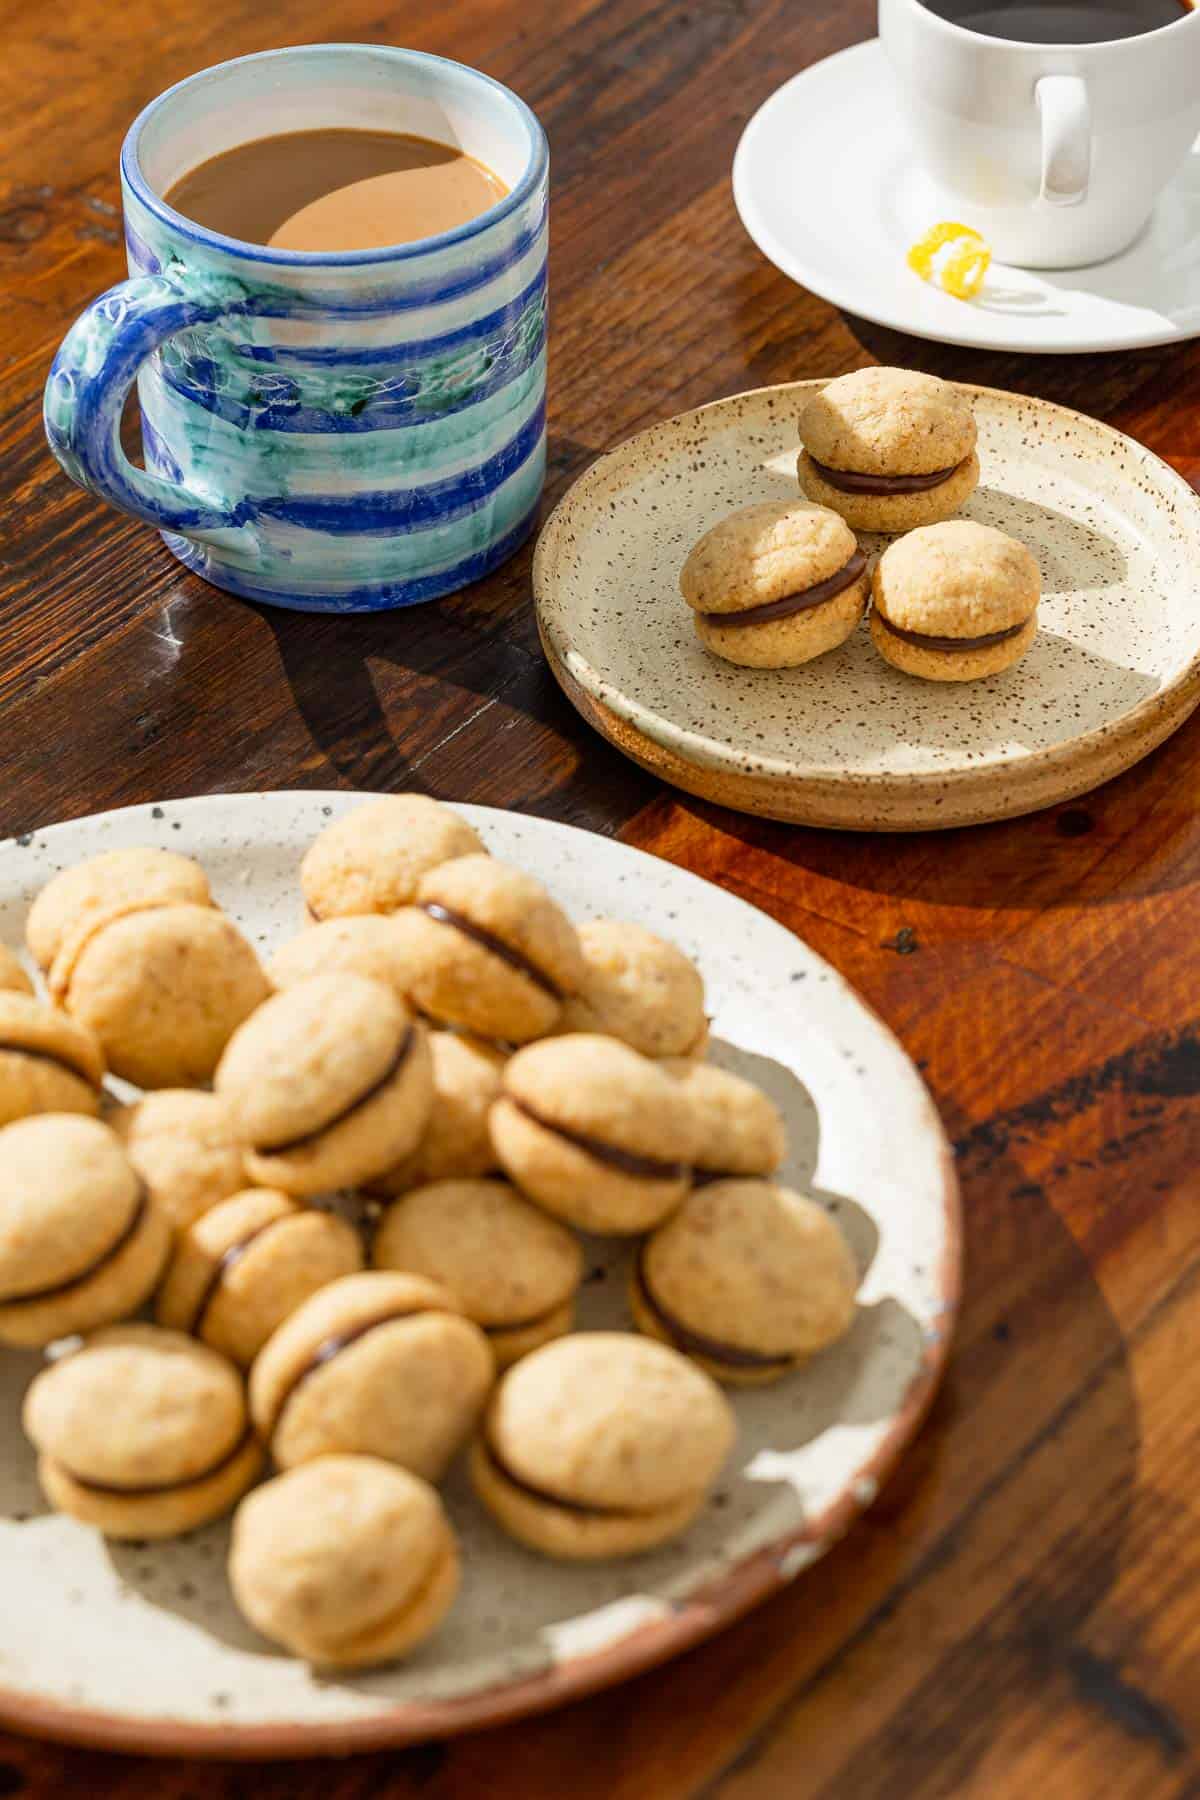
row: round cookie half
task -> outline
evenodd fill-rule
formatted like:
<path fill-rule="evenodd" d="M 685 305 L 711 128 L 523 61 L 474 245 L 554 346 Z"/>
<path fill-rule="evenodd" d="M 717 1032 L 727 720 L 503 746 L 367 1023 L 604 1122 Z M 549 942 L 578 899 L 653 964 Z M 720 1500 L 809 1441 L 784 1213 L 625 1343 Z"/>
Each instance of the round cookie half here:
<path fill-rule="evenodd" d="M 565 1002 L 558 1028 L 559 1033 L 580 1032 L 615 1036 L 643 1055 L 651 1058 L 701 1056 L 709 1040 L 703 979 L 694 963 L 674 944 L 639 925 L 611 919 L 595 919 L 579 926 L 578 935 L 584 961 L 584 975 L 579 991 Z"/>
<path fill-rule="evenodd" d="M 771 1099 L 752 1083 L 724 1069 L 686 1059 L 673 1059 L 663 1065 L 678 1081 L 693 1108 L 697 1123 L 698 1141 L 694 1156 L 694 1185 L 731 1176 L 768 1176 L 782 1164 L 787 1151 L 787 1134 L 782 1115 Z"/>
<path fill-rule="evenodd" d="M 248 1428 L 243 1385 L 232 1366 L 189 1338 L 144 1324 L 97 1331 L 78 1352 L 60 1358 L 36 1377 L 27 1394 L 23 1414 L 24 1428 L 39 1452 L 39 1478 L 50 1504 L 111 1537 L 159 1539 L 179 1535 L 227 1512 L 255 1478 L 263 1462 L 261 1447 Z"/>
<path fill-rule="evenodd" d="M 390 988 L 361 975 L 317 976 L 274 996 L 234 1034 L 216 1072 L 216 1090 L 230 1105 L 239 1131 L 247 1143 L 246 1171 L 254 1182 L 299 1197 L 368 1181 L 414 1149 L 426 1125 L 432 1103 L 432 1078 L 426 1030 Z"/>
<path fill-rule="evenodd" d="M 617 1235 L 647 1230 L 667 1216 L 689 1191 L 697 1131 L 694 1112 L 679 1084 L 655 1064 L 617 1040 L 587 1033 L 548 1039 L 518 1052 L 505 1067 L 503 1093 L 491 1112 L 492 1139 L 502 1166 L 517 1186 L 540 1205 L 581 1229 Z"/>
<path fill-rule="evenodd" d="M 414 1189 L 386 1209 L 375 1232 L 372 1254 L 375 1267 L 409 1271 L 427 1277 L 454 1293 L 468 1315 L 487 1333 L 499 1368 L 571 1329 L 575 1298 L 583 1273 L 582 1251 L 573 1233 L 524 1199 L 503 1180 L 445 1180 Z"/>
<path fill-rule="evenodd" d="M 845 1334 L 854 1319 L 858 1273 L 848 1244 L 831 1217 L 810 1198 L 761 1179 L 729 1179 L 696 1189 L 677 1213 L 640 1247 L 630 1274 L 630 1302 L 639 1330 L 690 1357 L 713 1378 L 729 1385 L 760 1385 L 779 1378 Z"/>
<path fill-rule="evenodd" d="M 932 648 L 903 641 L 877 612 L 872 612 L 870 630 L 873 646 L 884 660 L 904 673 L 935 682 L 965 682 L 998 674 L 1016 665 L 1033 645 L 1037 635 L 1037 618 L 1033 616 L 1003 641 L 974 648 L 951 649 L 948 636 L 944 641 L 946 647 Z"/>
<path fill-rule="evenodd" d="M 31 955 L 42 971 L 48 973 L 70 935 L 93 920 L 132 908 L 180 904 L 213 905 L 205 871 L 192 859 L 179 853 L 146 847 L 107 851 L 58 872 L 36 896 L 27 919 L 26 938 Z"/>
<path fill-rule="evenodd" d="M 481 854 L 442 865 L 423 878 L 416 897 L 425 935 L 424 967 L 413 987 L 414 1003 L 435 1019 L 486 1038 L 521 1044 L 549 1031 L 557 1024 L 565 998 L 577 990 L 583 974 L 582 956 L 573 926 L 540 882 L 530 875 Z"/>
<path fill-rule="evenodd" d="M 694 627 L 699 640 L 709 651 L 726 661 L 747 668 L 782 669 L 803 666 L 843 644 L 853 634 L 864 616 L 869 596 L 869 576 L 864 564 L 854 581 L 831 598 L 784 617 L 740 625 L 722 622 L 716 615 L 694 615 Z"/>
<path fill-rule="evenodd" d="M 312 843 L 301 865 L 301 884 L 310 917 L 318 922 L 335 916 L 394 912 L 414 901 L 421 878 L 438 865 L 451 859 L 486 852 L 476 832 L 462 817 L 437 800 L 418 794 L 383 796 L 357 808 L 325 828 Z"/>
<path fill-rule="evenodd" d="M 140 1307 L 156 1285 L 169 1249 L 170 1228 L 127 1159 L 115 1134 L 99 1121 L 76 1115 L 42 1114 L 0 1129 L 0 1169 L 3 1179 L 3 1204 L 0 1208 L 0 1342 L 33 1348 L 125 1318 Z"/>
<path fill-rule="evenodd" d="M 393 1461 L 430 1480 L 437 1480 L 474 1425 L 495 1375 L 494 1359 L 485 1334 L 465 1316 L 457 1299 L 441 1287 L 416 1275 L 378 1271 L 345 1277 L 313 1295 L 274 1333 L 251 1368 L 250 1402 L 256 1428 L 281 1468 L 333 1453 L 369 1454 Z"/>
<path fill-rule="evenodd" d="M 230 1035 L 268 996 L 269 988 L 255 953 L 231 921 L 215 908 L 191 904 L 139 908 L 86 925 L 65 943 L 52 971 L 51 984 L 60 1005 L 97 1036 L 113 1073 L 144 1088 L 197 1086 L 210 1080 Z"/>
<path fill-rule="evenodd" d="M 228 1574 L 237 1604 L 250 1622 L 265 1636 L 316 1665 L 353 1669 L 397 1659 L 433 1632 L 453 1603 L 460 1580 L 456 1543 L 436 1493 L 425 1482 L 390 1463 L 366 1456 L 330 1455 L 276 1477 L 242 1502 L 234 1522 Z"/>
<path fill-rule="evenodd" d="M 800 439 L 816 461 L 835 469 L 868 475 L 929 475 L 960 463 L 974 451 L 978 435 L 973 412 L 962 390 L 940 378 L 918 371 L 886 366 L 870 366 L 830 380 L 805 401 L 799 419 Z"/>
<path fill-rule="evenodd" d="M 479 1497 L 507 1531 L 531 1547 L 567 1559 L 592 1559 L 646 1550 L 680 1533 L 698 1512 L 732 1444 L 735 1423 L 727 1403 L 709 1379 L 671 1349 L 617 1333 L 579 1333 L 543 1347 L 512 1367 L 499 1383 L 471 1458 L 471 1476 Z"/>
<path fill-rule="evenodd" d="M 76 1113 L 98 1115 L 105 1061 L 97 1041 L 89 1031 L 57 1010 L 22 992 L 0 988 L 0 1126 L 39 1113 Z"/>
<path fill-rule="evenodd" d="M 1036 559 L 1026 545 L 993 528 L 969 520 L 954 520 L 913 532 L 887 548 L 873 574 L 872 642 L 885 660 L 911 674 L 935 681 L 967 681 L 999 672 L 1019 661 L 1036 636 L 1041 577 Z"/>
<path fill-rule="evenodd" d="M 318 975 L 352 973 L 380 981 L 407 1002 L 421 963 L 420 949 L 425 937 L 412 907 L 388 913 L 366 913 L 337 916 L 306 928 L 282 947 L 271 960 L 268 971 L 274 986 L 280 991 Z"/>
<path fill-rule="evenodd" d="M 277 1190 L 253 1189 L 239 1193 L 206 1212 L 180 1235 L 158 1295 L 155 1312 L 160 1325 L 192 1334 L 241 1367 L 248 1367 L 272 1333 L 310 1296 L 333 1281 L 363 1268 L 362 1246 L 354 1228 L 337 1214 L 305 1207 Z"/>
<path fill-rule="evenodd" d="M 182 1230 L 211 1207 L 231 1197 L 245 1186 L 244 1145 L 238 1134 L 231 1109 L 219 1095 L 192 1089 L 160 1089 L 113 1113 L 109 1121 L 123 1143 L 130 1161 L 144 1180 L 152 1197 L 175 1230 Z"/>
<path fill-rule="evenodd" d="M 845 641 L 861 619 L 867 596 L 866 558 L 838 512 L 800 502 L 759 502 L 736 511 L 707 531 L 689 553 L 680 575 L 680 589 L 692 612 L 697 635 L 709 650 L 740 666 L 777 668 L 800 665 Z"/>

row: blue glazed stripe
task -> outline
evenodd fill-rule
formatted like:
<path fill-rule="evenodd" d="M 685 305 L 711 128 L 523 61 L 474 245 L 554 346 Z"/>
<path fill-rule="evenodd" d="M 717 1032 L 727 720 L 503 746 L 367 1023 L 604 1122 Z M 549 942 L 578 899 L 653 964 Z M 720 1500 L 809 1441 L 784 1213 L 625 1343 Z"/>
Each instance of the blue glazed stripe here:
<path fill-rule="evenodd" d="M 439 339 L 397 346 L 399 361 L 386 375 L 363 366 L 360 353 L 290 370 L 277 363 L 247 364 L 243 346 L 226 346 L 219 332 L 187 332 L 161 348 L 157 361 L 163 382 L 182 400 L 244 430 L 351 434 L 392 429 L 442 418 L 497 393 L 531 366 L 544 348 L 546 336 L 545 268 L 515 314 L 507 308 L 489 317 L 485 329 L 449 333 Z"/>
<path fill-rule="evenodd" d="M 276 520 L 263 520 L 261 530 L 270 538 L 273 554 L 268 575 L 302 591 L 323 591 L 338 585 L 356 587 L 375 581 L 408 580 L 427 573 L 436 574 L 455 565 L 497 537 L 505 535 L 538 498 L 544 477 L 545 453 L 543 441 L 509 479 L 483 497 L 475 508 L 450 520 L 437 518 L 414 530 L 340 536 Z M 264 580 L 263 567 L 253 559 L 223 551 L 229 562 L 256 581 Z"/>
<path fill-rule="evenodd" d="M 542 441 L 545 429 L 545 405 L 543 401 L 526 425 L 496 452 L 470 470 L 453 478 L 398 490 L 363 491 L 342 495 L 311 493 L 293 497 L 246 499 L 235 511 L 236 523 L 269 519 L 338 536 L 409 532 L 431 523 L 449 523 L 477 512 L 481 501 L 523 466 Z"/>
<path fill-rule="evenodd" d="M 306 288 L 302 296 L 275 283 L 255 283 L 255 297 L 246 310 L 257 318 L 314 318 L 364 319 L 426 309 L 479 291 L 517 266 L 538 244 L 545 232 L 544 216 L 520 233 L 510 247 L 448 278 L 406 279 L 402 285 L 375 284 L 360 296 L 350 298 L 344 290 L 314 286 Z M 138 273 L 170 272 L 172 262 L 181 260 L 169 251 L 161 256 L 142 235 L 126 224 L 126 240 L 131 269 Z"/>
<path fill-rule="evenodd" d="M 418 361 L 443 357 L 464 349 L 488 348 L 494 339 L 503 342 L 518 333 L 544 327 L 546 295 L 546 263 L 544 259 L 532 280 L 511 300 L 463 326 L 434 337 L 415 339 L 358 350 L 337 346 L 309 346 L 239 342 L 230 346 L 236 356 L 260 363 L 283 366 L 294 363 L 306 367 L 341 369 L 379 364 L 406 366 Z"/>
<path fill-rule="evenodd" d="M 512 556 L 528 538 L 536 522 L 540 502 L 535 502 L 514 527 L 486 548 L 476 550 L 456 564 L 432 574 L 402 580 L 368 583 L 328 592 L 303 593 L 292 587 L 277 589 L 259 584 L 223 566 L 219 573 L 214 572 L 206 549 L 183 537 L 167 536 L 166 540 L 173 553 L 189 567 L 241 597 L 259 603 L 277 605 L 283 602 L 294 610 L 326 612 L 354 612 L 383 610 L 415 605 L 438 599 L 486 576 Z"/>
<path fill-rule="evenodd" d="M 226 468 L 237 462 L 247 496 L 334 490 L 348 494 L 378 487 L 382 459 L 391 485 L 397 488 L 458 472 L 476 464 L 482 443 L 502 442 L 519 430 L 544 398 L 546 363 L 544 350 L 523 374 L 474 405 L 427 421 L 413 421 L 390 432 L 385 442 L 375 432 L 351 436 L 329 432 L 280 434 L 244 428 L 193 408 L 163 381 L 153 362 L 142 369 L 139 388 L 143 419 L 160 438 L 187 445 L 183 481 L 202 491 L 222 482 Z"/>
<path fill-rule="evenodd" d="M 147 466 L 173 483 L 182 484 L 184 480 L 184 471 L 162 437 L 149 422 L 143 410 L 141 423 L 144 457 Z"/>

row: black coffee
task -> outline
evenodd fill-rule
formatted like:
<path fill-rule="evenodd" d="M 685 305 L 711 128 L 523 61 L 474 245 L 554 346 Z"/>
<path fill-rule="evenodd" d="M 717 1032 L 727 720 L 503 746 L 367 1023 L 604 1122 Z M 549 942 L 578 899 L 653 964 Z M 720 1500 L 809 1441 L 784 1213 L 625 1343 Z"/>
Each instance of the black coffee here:
<path fill-rule="evenodd" d="M 1125 39 L 1150 32 L 1175 22 L 1192 10 L 1191 0 L 923 0 L 928 9 L 967 30 L 1014 41 L 1044 44 L 1086 44 Z"/>

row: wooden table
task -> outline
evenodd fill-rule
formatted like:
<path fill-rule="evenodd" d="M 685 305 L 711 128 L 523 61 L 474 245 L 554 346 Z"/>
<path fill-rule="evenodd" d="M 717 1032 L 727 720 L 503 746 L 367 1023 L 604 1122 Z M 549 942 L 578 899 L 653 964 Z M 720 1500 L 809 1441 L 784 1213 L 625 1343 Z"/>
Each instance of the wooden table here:
<path fill-rule="evenodd" d="M 320 1800 L 800 1800 L 1147 1799 L 1200 1795 L 1200 1532 L 1192 1485 L 1200 1475 L 1200 914 L 1200 718 L 1136 771 L 1069 809 L 1003 826 L 906 839 L 822 835 L 725 814 L 658 787 L 586 730 L 558 693 L 537 650 L 526 552 L 497 577 L 441 605 L 354 622 L 252 609 L 185 575 L 150 535 L 71 489 L 43 447 L 39 393 L 54 346 L 81 304 L 123 274 L 115 158 L 126 122 L 155 91 L 195 68 L 247 50 L 331 36 L 404 42 L 470 59 L 520 89 L 547 123 L 555 162 L 550 498 L 600 450 L 659 417 L 736 389 L 886 360 L 1051 397 L 1112 420 L 1200 484 L 1200 347 L 1061 360 L 968 354 L 895 336 L 839 314 L 774 273 L 743 236 L 729 197 L 729 164 L 741 124 L 783 76 L 873 31 L 871 0 L 459 0 L 380 11 L 362 0 L 180 3 L 65 1 L 55 9 L 10 3 L 3 88 L 0 241 L 4 613 L 0 650 L 0 834 L 149 797 L 294 785 L 407 788 L 549 815 L 619 837 L 705 874 L 784 920 L 848 975 L 918 1058 L 956 1144 L 967 1213 L 968 1287 L 956 1355 L 929 1427 L 871 1513 L 819 1567 L 722 1637 L 671 1666 L 549 1717 L 459 1742 L 322 1768 L 155 1765 L 0 1738 L 0 1796 Z"/>

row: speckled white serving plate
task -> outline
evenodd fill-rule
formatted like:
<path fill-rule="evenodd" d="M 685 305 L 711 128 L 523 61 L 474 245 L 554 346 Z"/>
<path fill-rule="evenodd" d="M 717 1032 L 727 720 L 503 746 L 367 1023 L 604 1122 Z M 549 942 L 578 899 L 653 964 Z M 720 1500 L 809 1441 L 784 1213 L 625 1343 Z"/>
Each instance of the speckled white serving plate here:
<path fill-rule="evenodd" d="M 779 1386 L 734 1394 L 740 1438 L 708 1509 L 683 1541 L 642 1558 L 590 1567 L 553 1564 L 508 1541 L 476 1504 L 457 1470 L 445 1495 L 465 1549 L 465 1590 L 444 1629 L 405 1665 L 359 1677 L 319 1677 L 259 1639 L 237 1616 L 225 1583 L 226 1524 L 163 1546 L 112 1545 L 45 1508 L 19 1422 L 20 1399 L 39 1359 L 0 1349 L 0 1723 L 35 1733 L 148 1752 L 286 1756 L 346 1751 L 442 1735 L 536 1710 L 633 1673 L 696 1642 L 817 1559 L 865 1504 L 918 1424 L 940 1373 L 957 1302 L 960 1252 L 957 1192 L 946 1141 L 922 1082 L 897 1042 L 833 970 L 787 930 L 736 898 L 669 864 L 606 839 L 543 820 L 464 806 L 492 851 L 538 874 L 576 918 L 611 913 L 666 932 L 699 961 L 707 984 L 717 1059 L 760 1080 L 786 1111 L 793 1149 L 787 1175 L 835 1208 L 865 1268 L 857 1323 L 843 1344 Z M 218 898 L 264 951 L 294 931 L 299 917 L 297 862 L 316 831 L 362 796 L 321 792 L 220 796 L 147 806 L 64 824 L 0 845 L 0 940 L 18 948 L 31 895 L 57 868 L 109 847 L 158 843 L 200 857 Z M 627 1327 L 620 1243 L 590 1243 L 580 1323 Z"/>
<path fill-rule="evenodd" d="M 1041 563 L 1043 594 L 1038 641 L 1017 667 L 981 682 L 936 685 L 902 674 L 876 656 L 865 623 L 845 646 L 798 670 L 742 670 L 722 662 L 700 647 L 677 587 L 680 566 L 694 541 L 729 511 L 755 501 L 799 496 L 795 472 L 799 408 L 820 382 L 801 382 L 733 397 L 655 425 L 601 458 L 572 486 L 543 530 L 535 561 L 534 589 L 543 644 L 556 677 L 584 716 L 637 762 L 680 787 L 723 804 L 796 822 L 850 829 L 904 830 L 956 826 L 1024 814 L 1086 792 L 1131 765 L 1178 727 L 1200 700 L 1200 496 L 1154 454 L 1113 429 L 1064 407 L 989 388 L 963 387 L 978 419 L 982 481 L 963 513 L 1027 542 Z M 860 533 L 865 548 L 882 549 L 888 540 Z"/>

